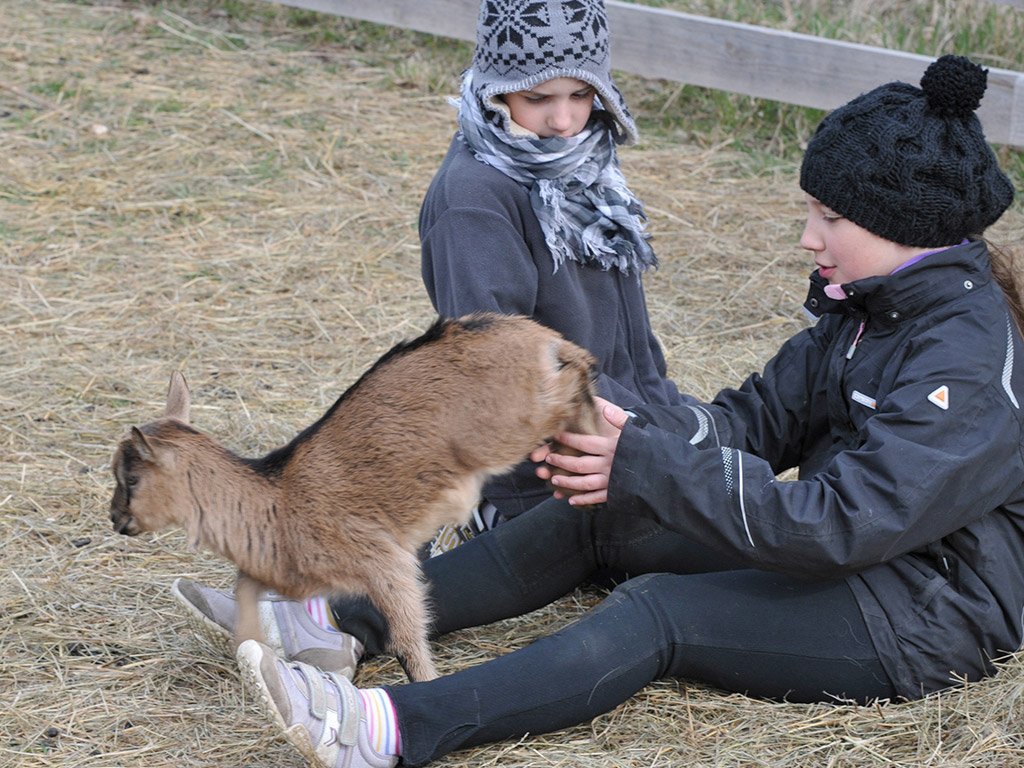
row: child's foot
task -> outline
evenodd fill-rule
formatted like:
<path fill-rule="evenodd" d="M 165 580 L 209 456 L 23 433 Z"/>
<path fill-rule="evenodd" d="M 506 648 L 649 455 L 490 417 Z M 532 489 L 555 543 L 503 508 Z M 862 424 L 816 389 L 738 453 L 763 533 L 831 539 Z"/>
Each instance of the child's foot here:
<path fill-rule="evenodd" d="M 351 679 L 363 652 L 363 645 L 350 634 L 322 628 L 314 621 L 303 603 L 278 596 L 267 596 L 258 603 L 259 621 L 264 640 L 270 648 L 288 660 L 301 661 Z M 217 591 L 189 579 L 179 578 L 172 584 L 172 594 L 185 610 L 190 623 L 196 631 L 228 651 L 235 628 L 237 605 L 234 595 Z"/>
<path fill-rule="evenodd" d="M 280 730 L 287 741 L 316 766 L 327 768 L 390 768 L 397 764 L 398 757 L 380 753 L 371 746 L 366 713 L 359 690 L 343 677 L 321 671 L 306 664 L 281 660 L 270 648 L 253 640 L 247 640 L 239 646 L 237 657 L 243 680 L 252 695 L 260 701 L 269 717 Z"/>

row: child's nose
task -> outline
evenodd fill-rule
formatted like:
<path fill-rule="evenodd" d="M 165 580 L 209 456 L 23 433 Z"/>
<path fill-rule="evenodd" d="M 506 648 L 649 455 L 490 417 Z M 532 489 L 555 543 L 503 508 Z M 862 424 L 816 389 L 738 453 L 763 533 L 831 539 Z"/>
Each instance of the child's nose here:
<path fill-rule="evenodd" d="M 820 251 L 822 248 L 822 241 L 812 229 L 809 220 L 805 225 L 799 243 L 802 248 L 809 251 Z"/>
<path fill-rule="evenodd" d="M 553 106 L 550 121 L 550 125 L 552 129 L 558 132 L 563 132 L 571 128 L 572 122 L 572 114 L 569 105 L 560 103 Z"/>

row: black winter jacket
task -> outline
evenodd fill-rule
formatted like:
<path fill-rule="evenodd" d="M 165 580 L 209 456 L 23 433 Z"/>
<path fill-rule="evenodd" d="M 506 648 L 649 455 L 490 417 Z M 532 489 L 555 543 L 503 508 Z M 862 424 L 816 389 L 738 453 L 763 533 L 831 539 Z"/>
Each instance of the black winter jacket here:
<path fill-rule="evenodd" d="M 788 340 L 760 375 L 754 374 L 738 389 L 722 391 L 709 405 L 692 400 L 684 407 L 641 406 L 622 432 L 610 478 L 609 505 L 644 514 L 759 568 L 812 579 L 846 578 L 859 603 L 881 661 L 900 694 L 910 699 L 948 686 L 956 679 L 976 679 L 993 672 L 992 660 L 1021 646 L 1024 602 L 1024 411 L 1024 346 L 991 270 L 986 244 L 974 241 L 932 255 L 892 275 L 868 278 L 845 285 L 846 301 L 827 299 L 820 276 L 813 275 L 808 307 L 822 316 L 816 325 Z M 775 475 L 798 465 L 800 479 L 780 482 Z"/>

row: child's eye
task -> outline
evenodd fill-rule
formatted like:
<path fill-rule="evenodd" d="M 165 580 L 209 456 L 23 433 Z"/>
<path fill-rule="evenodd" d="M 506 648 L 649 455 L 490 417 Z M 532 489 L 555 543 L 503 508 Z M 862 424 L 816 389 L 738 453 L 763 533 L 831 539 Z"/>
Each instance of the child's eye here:
<path fill-rule="evenodd" d="M 582 100 L 589 99 L 593 98 L 594 90 L 593 88 L 589 88 L 582 91 L 577 92 L 573 94 L 573 98 L 578 100 Z"/>
<path fill-rule="evenodd" d="M 822 215 L 823 220 L 830 223 L 842 220 L 844 217 L 837 214 L 828 213 Z"/>

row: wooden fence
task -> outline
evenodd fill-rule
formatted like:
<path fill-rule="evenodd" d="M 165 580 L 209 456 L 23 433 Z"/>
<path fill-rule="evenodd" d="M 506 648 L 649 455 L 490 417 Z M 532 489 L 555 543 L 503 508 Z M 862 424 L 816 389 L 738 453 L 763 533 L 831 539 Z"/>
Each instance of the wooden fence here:
<path fill-rule="evenodd" d="M 606 0 L 614 68 L 623 72 L 706 87 L 815 108 L 832 109 L 884 82 L 900 80 L 916 85 L 932 57 L 655 8 L 612 0 Z M 475 41 L 478 0 L 271 0 L 278 3 L 468 41 Z M 990 141 L 1024 149 L 1024 72 L 989 67 L 988 88 L 978 113 Z M 1024 0 L 996 0 L 1024 11 Z"/>

